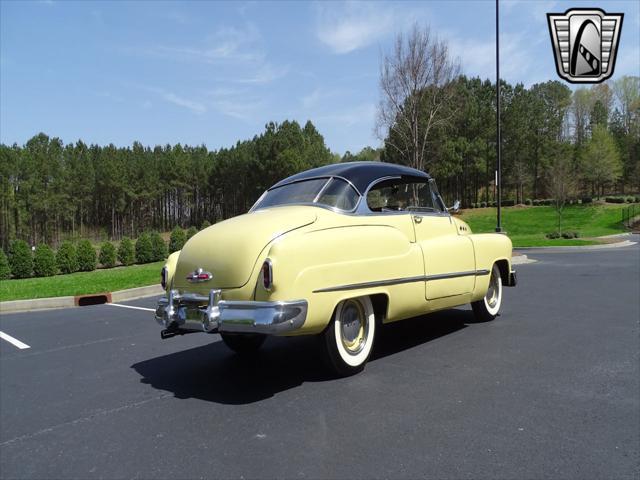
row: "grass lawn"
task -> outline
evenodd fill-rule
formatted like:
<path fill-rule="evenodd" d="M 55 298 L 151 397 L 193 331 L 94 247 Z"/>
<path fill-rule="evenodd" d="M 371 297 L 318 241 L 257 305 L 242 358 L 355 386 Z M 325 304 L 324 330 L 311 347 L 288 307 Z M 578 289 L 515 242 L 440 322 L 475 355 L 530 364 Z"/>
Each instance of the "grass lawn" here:
<path fill-rule="evenodd" d="M 502 226 L 512 240 L 515 247 L 536 246 L 564 246 L 598 244 L 597 240 L 588 237 L 594 237 L 622 233 L 626 231 L 621 222 L 621 210 L 629 205 L 623 204 L 590 204 L 566 206 L 563 214 L 562 231 L 576 231 L 580 234 L 580 239 L 561 239 L 551 240 L 544 237 L 548 233 L 557 231 L 557 214 L 553 206 L 521 207 L 507 207 L 502 209 Z M 462 211 L 460 217 L 470 225 L 474 233 L 494 232 L 496 223 L 496 208 L 482 208 L 480 209 L 469 209 Z"/>
<path fill-rule="evenodd" d="M 116 291 L 131 288 L 159 284 L 160 278 L 160 271 L 164 261 L 149 264 L 98 270 L 91 272 L 81 272 L 65 275 L 59 275 L 51 277 L 6 280 L 0 281 L 0 301 L 28 299 L 76 295 Z"/>

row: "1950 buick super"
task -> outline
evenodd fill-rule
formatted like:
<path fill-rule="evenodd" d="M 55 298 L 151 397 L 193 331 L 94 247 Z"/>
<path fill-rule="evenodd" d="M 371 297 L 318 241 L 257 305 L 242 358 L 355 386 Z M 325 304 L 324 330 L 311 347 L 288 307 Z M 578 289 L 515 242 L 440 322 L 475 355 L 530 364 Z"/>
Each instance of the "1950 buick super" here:
<path fill-rule="evenodd" d="M 498 313 L 502 300 L 502 286 L 515 286 L 516 277 L 511 268 L 512 243 L 507 236 L 500 234 L 473 234 L 466 223 L 450 215 L 432 179 L 426 173 L 403 166 L 379 162 L 352 162 L 325 166 L 294 175 L 281 181 L 266 191 L 248 213 L 211 226 L 192 237 L 180 252 L 172 253 L 162 271 L 162 283 L 167 295 L 159 299 L 155 317 L 163 327 L 162 338 L 195 331 L 220 334 L 229 347 L 239 353 L 256 351 L 268 335 L 321 335 L 329 363 L 339 375 L 349 375 L 362 369 L 369 357 L 379 324 L 405 319 L 426 313 L 470 303 L 476 316 L 482 320 L 492 320 Z"/>

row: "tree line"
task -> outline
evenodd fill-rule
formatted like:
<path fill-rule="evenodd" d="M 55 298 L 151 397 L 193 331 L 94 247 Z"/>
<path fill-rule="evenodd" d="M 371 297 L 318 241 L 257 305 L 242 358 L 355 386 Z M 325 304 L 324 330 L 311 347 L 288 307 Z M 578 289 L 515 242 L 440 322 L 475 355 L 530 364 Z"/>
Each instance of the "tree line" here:
<path fill-rule="evenodd" d="M 339 156 L 333 155 L 312 123 L 308 122 L 302 127 L 297 122 L 267 123 L 264 132 L 249 140 L 237 142 L 233 147 L 212 151 L 203 146 L 173 145 L 146 147 L 137 142 L 130 147 L 88 145 L 80 140 L 73 144 L 65 144 L 59 139 L 40 133 L 23 145 L 0 145 L 0 242 L 5 251 L 13 239 L 22 239 L 33 245 L 43 243 L 56 246 L 66 239 L 88 238 L 117 240 L 125 236 L 135 237 L 147 230 L 167 231 L 178 225 L 183 227 L 200 226 L 206 222 L 215 222 L 246 212 L 265 189 L 280 179 L 300 171 L 341 160 Z"/>
<path fill-rule="evenodd" d="M 502 182 L 503 198 L 510 198 L 517 203 L 546 196 L 601 195 L 611 191 L 640 192 L 640 77 L 624 76 L 615 81 L 573 91 L 562 82 L 549 81 L 526 88 L 523 84 L 513 85 L 500 81 Z M 448 45 L 433 34 L 429 27 L 416 25 L 407 33 L 398 34 L 392 49 L 382 60 L 377 132 L 384 145 L 380 155 L 383 160 L 405 164 L 428 171 L 438 179 L 440 190 L 452 199 L 459 198 L 465 206 L 480 202 L 490 203 L 495 190 L 496 140 L 496 84 L 460 75 L 458 62 L 449 55 Z"/>
<path fill-rule="evenodd" d="M 303 126 L 294 121 L 267 124 L 263 132 L 249 140 L 237 142 L 233 147 L 212 151 L 203 146 L 170 145 L 149 147 L 136 142 L 131 147 L 88 145 L 81 140 L 67 145 L 40 132 L 23 145 L 0 145 L 0 244 L 6 250 L 13 239 L 22 239 L 33 245 L 42 243 L 56 246 L 68 239 L 88 238 L 117 240 L 125 236 L 136 238 L 142 231 L 167 231 L 178 225 L 184 227 L 213 223 L 246 212 L 266 188 L 283 178 L 299 171 L 339 161 L 378 160 L 412 165 L 415 155 L 410 142 L 407 149 L 397 148 L 403 141 L 402 108 L 387 127 L 382 148 L 367 147 L 357 153 L 346 152 L 342 157 L 331 152 L 310 120 Z M 501 83 L 502 130 L 503 199 L 519 203 L 538 198 L 555 198 L 561 195 L 597 195 L 640 192 L 640 83 L 638 77 L 622 77 L 618 81 L 572 91 L 561 82 L 550 81 L 528 87 Z M 430 120 L 422 156 L 422 168 L 434 176 L 447 203 L 460 198 L 463 207 L 495 201 L 495 83 L 459 75 L 447 81 L 435 80 L 424 84 L 419 102 L 411 104 L 419 133 L 434 114 L 433 105 L 437 100 L 439 121 Z"/>
<path fill-rule="evenodd" d="M 600 196 L 610 192 L 640 192 L 640 85 L 638 77 L 623 77 L 610 87 L 607 83 L 573 92 L 561 82 L 549 81 L 526 88 L 521 84 L 501 83 L 501 143 L 503 196 L 521 204 L 526 199 L 553 197 L 557 188 L 554 184 L 560 174 L 566 173 L 564 180 L 572 180 L 571 190 L 574 195 Z M 490 200 L 494 194 L 496 153 L 495 83 L 459 77 L 446 87 L 453 90 L 453 100 L 445 108 L 452 110 L 449 121 L 431 131 L 425 167 L 438 179 L 442 190 L 462 200 L 463 205 Z M 392 149 L 384 148 L 384 160 L 402 162 L 402 156 Z"/>

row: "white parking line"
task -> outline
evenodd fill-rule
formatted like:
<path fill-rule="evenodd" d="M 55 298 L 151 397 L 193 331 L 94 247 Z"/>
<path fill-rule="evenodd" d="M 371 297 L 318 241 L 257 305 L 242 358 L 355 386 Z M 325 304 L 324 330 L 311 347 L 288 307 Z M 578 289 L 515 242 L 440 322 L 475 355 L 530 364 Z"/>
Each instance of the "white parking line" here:
<path fill-rule="evenodd" d="M 1 331 L 0 332 L 0 338 L 10 343 L 16 347 L 20 349 L 26 349 L 30 348 L 30 346 L 5 333 Z"/>
<path fill-rule="evenodd" d="M 151 308 L 140 307 L 113 303 L 108 303 L 104 305 L 107 305 L 114 306 L 118 307 L 134 309 L 146 311 L 154 312 L 155 310 Z"/>

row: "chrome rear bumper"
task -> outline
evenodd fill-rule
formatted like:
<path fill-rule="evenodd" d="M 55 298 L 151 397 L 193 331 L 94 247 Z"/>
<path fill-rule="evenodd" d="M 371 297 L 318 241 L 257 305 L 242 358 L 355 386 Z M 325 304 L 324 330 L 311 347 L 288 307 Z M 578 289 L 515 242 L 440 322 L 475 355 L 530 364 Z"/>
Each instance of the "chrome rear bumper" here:
<path fill-rule="evenodd" d="M 169 291 L 168 296 L 159 298 L 155 313 L 156 321 L 170 331 L 185 332 L 193 331 L 210 333 L 223 332 L 246 333 L 277 334 L 289 332 L 300 328 L 305 322 L 307 311 L 307 301 L 303 300 L 285 302 L 229 301 L 221 300 L 221 290 L 215 289 L 210 291 L 208 296 L 193 294 L 181 294 L 174 290 Z"/>

